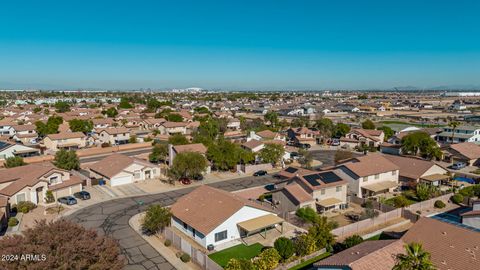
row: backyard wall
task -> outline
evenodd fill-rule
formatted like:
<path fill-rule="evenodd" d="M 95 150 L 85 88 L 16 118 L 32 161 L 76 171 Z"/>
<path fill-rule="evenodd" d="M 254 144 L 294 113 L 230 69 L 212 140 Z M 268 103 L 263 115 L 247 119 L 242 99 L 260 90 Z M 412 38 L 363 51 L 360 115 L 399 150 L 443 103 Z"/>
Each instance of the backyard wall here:
<path fill-rule="evenodd" d="M 289 263 L 287 264 L 282 264 L 280 265 L 276 268 L 273 270 L 286 270 L 291 268 L 302 263 L 304 263 L 303 262 L 316 257 L 326 252 L 326 249 L 324 248 L 322 249 L 317 251 L 311 254 L 305 256 Z"/>
<path fill-rule="evenodd" d="M 246 165 L 242 164 L 241 165 L 237 165 L 237 171 L 239 171 L 246 174 L 252 174 L 257 171 L 262 170 L 268 171 L 273 169 L 273 166 L 269 163 L 265 163 L 267 164 Z"/>
<path fill-rule="evenodd" d="M 190 256 L 192 261 L 199 266 L 204 270 L 222 270 L 223 268 L 215 262 L 208 257 L 204 252 L 194 247 L 187 241 L 183 239 L 172 230 L 169 228 L 165 228 L 163 234 L 165 238 L 171 241 L 173 247 L 184 252 Z"/>

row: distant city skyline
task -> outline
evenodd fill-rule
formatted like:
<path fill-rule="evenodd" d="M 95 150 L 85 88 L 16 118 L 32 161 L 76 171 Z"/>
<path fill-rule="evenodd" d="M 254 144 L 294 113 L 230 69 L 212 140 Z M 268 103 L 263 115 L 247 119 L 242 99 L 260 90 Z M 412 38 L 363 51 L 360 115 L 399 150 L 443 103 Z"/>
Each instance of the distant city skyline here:
<path fill-rule="evenodd" d="M 160 89 L 198 87 L 209 89 L 256 90 L 392 89 L 396 87 L 426 89 L 480 89 L 480 22 L 477 17 L 480 1 L 471 0 L 449 1 L 445 0 L 405 1 L 396 2 L 375 0 L 365 1 L 277 1 L 273 0 L 257 1 L 131 1 L 42 1 L 27 0 L 20 2 L 10 1 L 2 5 L 4 12 L 0 18 L 0 89 L 76 89 L 81 88 L 104 89 L 136 89 L 145 88 Z"/>

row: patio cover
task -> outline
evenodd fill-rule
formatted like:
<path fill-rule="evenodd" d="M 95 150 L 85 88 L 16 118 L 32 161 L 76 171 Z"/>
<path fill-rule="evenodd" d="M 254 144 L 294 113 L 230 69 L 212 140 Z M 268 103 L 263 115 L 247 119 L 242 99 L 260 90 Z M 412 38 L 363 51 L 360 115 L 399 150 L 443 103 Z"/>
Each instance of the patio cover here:
<path fill-rule="evenodd" d="M 342 203 L 342 201 L 336 198 L 326 198 L 328 199 L 321 200 L 316 203 L 325 208 L 328 207 L 341 203 Z"/>
<path fill-rule="evenodd" d="M 429 182 L 433 182 L 445 180 L 448 180 L 449 176 L 441 174 L 433 174 L 421 178 L 421 180 L 424 180 Z"/>
<path fill-rule="evenodd" d="M 248 232 L 253 232 L 258 231 L 271 226 L 282 223 L 285 221 L 283 219 L 277 216 L 272 214 L 267 214 L 269 215 L 266 215 L 255 218 L 245 221 L 238 223 L 237 225 L 241 228 Z"/>
<path fill-rule="evenodd" d="M 383 181 L 385 182 L 376 183 L 361 187 L 363 188 L 370 191 L 375 192 L 377 192 L 392 188 L 398 186 L 398 184 L 392 181 Z"/>
<path fill-rule="evenodd" d="M 18 151 L 16 150 L 12 153 L 16 154 L 29 153 L 35 152 L 39 152 L 39 149 L 29 149 L 25 150 L 20 150 Z"/>

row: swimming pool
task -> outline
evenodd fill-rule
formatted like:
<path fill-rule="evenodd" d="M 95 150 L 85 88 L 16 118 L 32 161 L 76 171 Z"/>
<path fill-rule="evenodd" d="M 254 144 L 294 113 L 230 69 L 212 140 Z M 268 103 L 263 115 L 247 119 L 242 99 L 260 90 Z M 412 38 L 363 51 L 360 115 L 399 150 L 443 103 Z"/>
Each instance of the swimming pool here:
<path fill-rule="evenodd" d="M 464 182 L 472 184 L 475 184 L 475 180 L 470 178 L 464 177 L 456 177 L 453 179 L 461 182 Z"/>
<path fill-rule="evenodd" d="M 478 232 L 480 232 L 480 229 L 479 229 L 469 226 L 462 224 L 461 217 L 457 215 L 446 213 L 441 213 L 437 214 L 434 214 L 428 217 L 447 223 L 464 228 Z"/>

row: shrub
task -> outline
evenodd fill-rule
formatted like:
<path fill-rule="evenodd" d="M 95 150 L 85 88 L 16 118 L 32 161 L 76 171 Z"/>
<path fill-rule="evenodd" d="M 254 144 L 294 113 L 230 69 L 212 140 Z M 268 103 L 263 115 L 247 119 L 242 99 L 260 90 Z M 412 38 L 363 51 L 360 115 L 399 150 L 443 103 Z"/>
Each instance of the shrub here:
<path fill-rule="evenodd" d="M 293 241 L 285 237 L 281 237 L 277 239 L 276 239 L 274 243 L 274 248 L 277 250 L 283 261 L 287 260 L 289 258 L 293 255 L 295 251 L 293 243 Z"/>
<path fill-rule="evenodd" d="M 10 217 L 8 221 L 8 226 L 11 227 L 15 226 L 19 223 L 18 219 L 14 217 Z"/>
<path fill-rule="evenodd" d="M 354 246 L 359 244 L 363 242 L 364 240 L 361 236 L 357 235 L 353 235 L 351 236 L 346 238 L 343 242 L 343 248 L 346 249 L 347 249 Z"/>
<path fill-rule="evenodd" d="M 171 246 L 171 240 L 167 239 L 164 241 L 164 245 L 168 247 Z"/>
<path fill-rule="evenodd" d="M 170 225 L 171 214 L 170 209 L 163 207 L 160 205 L 152 205 L 148 207 L 148 208 L 144 217 L 142 221 L 142 228 L 145 233 L 151 235 L 163 230 L 165 227 Z"/>
<path fill-rule="evenodd" d="M 16 207 L 18 209 L 16 210 L 25 214 L 34 209 L 37 206 L 33 203 L 28 201 L 21 201 L 23 202 L 19 202 Z"/>
<path fill-rule="evenodd" d="M 401 195 L 399 196 L 398 196 L 393 199 L 394 205 L 394 206 L 398 208 L 405 207 L 409 205 L 409 201 L 408 200 L 405 196 Z"/>
<path fill-rule="evenodd" d="M 48 203 L 52 203 L 56 200 L 55 199 L 53 195 L 53 192 L 51 190 L 47 190 L 46 195 L 45 201 Z"/>
<path fill-rule="evenodd" d="M 281 258 L 276 249 L 272 248 L 270 248 L 261 252 L 254 262 L 255 269 L 260 270 L 270 270 L 275 269 L 278 265 L 279 261 Z"/>
<path fill-rule="evenodd" d="M 318 217 L 318 215 L 315 210 L 309 207 L 302 207 L 304 208 L 299 208 L 296 212 L 296 214 L 297 216 L 305 221 L 310 222 L 314 222 Z"/>
<path fill-rule="evenodd" d="M 446 206 L 444 202 L 440 200 L 436 200 L 434 204 L 435 209 L 436 208 L 440 208 L 440 209 L 445 207 Z"/>
<path fill-rule="evenodd" d="M 180 260 L 185 263 L 189 262 L 191 258 L 190 255 L 189 255 L 185 253 L 184 253 L 180 256 Z"/>
<path fill-rule="evenodd" d="M 451 201 L 457 204 L 459 204 L 463 202 L 464 197 L 460 194 L 456 194 L 451 197 Z"/>

